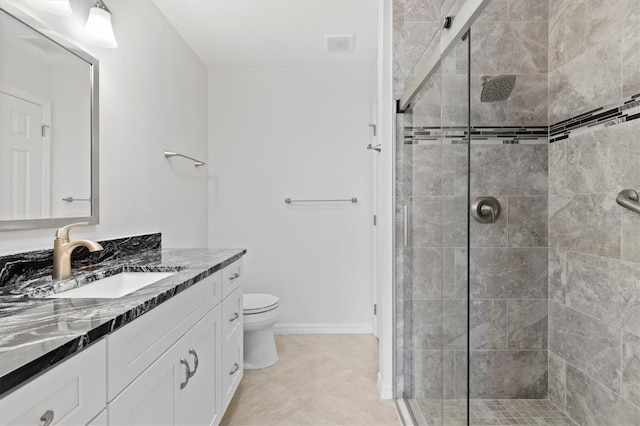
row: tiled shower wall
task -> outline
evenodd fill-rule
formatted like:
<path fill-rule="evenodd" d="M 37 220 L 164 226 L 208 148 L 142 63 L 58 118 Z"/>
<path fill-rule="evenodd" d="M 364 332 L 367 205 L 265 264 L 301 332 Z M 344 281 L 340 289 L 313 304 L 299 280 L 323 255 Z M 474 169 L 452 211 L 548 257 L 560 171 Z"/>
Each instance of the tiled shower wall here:
<path fill-rule="evenodd" d="M 566 138 L 552 142 L 549 148 L 550 185 L 549 208 L 550 323 L 549 328 L 549 398 L 559 407 L 563 409 L 579 424 L 604 425 L 640 425 L 640 215 L 617 206 L 615 199 L 619 191 L 626 188 L 640 190 L 640 119 L 626 122 L 619 117 L 615 122 L 571 130 Z M 612 104 L 632 103 L 631 96 L 640 94 L 640 0 L 590 1 L 550 1 L 550 31 L 549 74 L 550 92 L 549 115 L 551 124 Z"/>
<path fill-rule="evenodd" d="M 414 128 L 400 133 L 397 148 L 397 216 L 398 292 L 398 322 L 404 326 L 405 363 L 396 363 L 404 380 L 398 387 L 417 399 L 466 398 L 466 288 L 467 146 L 457 144 L 451 138 L 423 139 L 410 136 L 415 130 L 436 133 L 443 127 L 466 126 L 468 46 L 461 42 L 457 49 L 443 59 L 441 73 L 433 76 L 420 97 L 414 101 L 411 120 L 398 128 Z M 495 195 L 502 204 L 502 214 L 494 225 L 471 224 L 471 393 L 471 398 L 547 398 L 547 182 L 547 137 L 516 140 L 519 144 L 502 144 L 505 137 L 494 136 L 473 138 L 471 157 L 471 196 Z M 546 1 L 494 0 L 472 30 L 471 74 L 472 122 L 473 127 L 489 126 L 540 127 L 546 131 L 548 10 Z M 479 103 L 482 75 L 517 74 L 517 87 L 508 101 L 485 104 Z M 414 51 L 416 40 L 407 51 L 407 31 L 395 46 L 396 72 L 407 72 L 412 67 L 399 65 L 418 58 Z M 409 248 L 403 247 L 403 205 L 410 206 Z M 395 1 L 395 8 L 405 19 L 394 17 L 397 35 L 406 23 L 406 3 Z M 437 11 L 441 1 L 434 1 L 429 8 Z M 402 85 L 397 81 L 396 91 L 401 92 Z"/>

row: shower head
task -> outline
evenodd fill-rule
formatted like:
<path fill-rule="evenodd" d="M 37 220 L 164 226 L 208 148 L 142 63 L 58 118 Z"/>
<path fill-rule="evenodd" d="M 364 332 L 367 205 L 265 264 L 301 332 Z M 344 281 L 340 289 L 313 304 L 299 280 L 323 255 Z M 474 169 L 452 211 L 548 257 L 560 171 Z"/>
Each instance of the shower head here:
<path fill-rule="evenodd" d="M 505 100 L 510 96 L 514 87 L 516 79 L 516 75 L 500 75 L 495 77 L 487 76 L 482 76 L 482 83 L 481 102 L 493 102 Z"/>

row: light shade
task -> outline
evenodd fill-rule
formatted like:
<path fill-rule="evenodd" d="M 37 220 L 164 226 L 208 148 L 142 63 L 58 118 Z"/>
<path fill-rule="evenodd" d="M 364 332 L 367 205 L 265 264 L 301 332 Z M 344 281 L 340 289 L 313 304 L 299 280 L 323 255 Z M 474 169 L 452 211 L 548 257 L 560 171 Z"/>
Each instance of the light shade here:
<path fill-rule="evenodd" d="M 116 48 L 118 44 L 115 38 L 111 22 L 111 13 L 99 7 L 92 7 L 89 12 L 89 16 L 85 27 L 84 32 L 87 41 L 96 46 L 104 48 Z"/>
<path fill-rule="evenodd" d="M 31 1 L 30 3 L 47 12 L 53 14 L 61 16 L 71 16 L 73 12 L 70 5 L 69 0 L 39 0 L 35 1 Z"/>

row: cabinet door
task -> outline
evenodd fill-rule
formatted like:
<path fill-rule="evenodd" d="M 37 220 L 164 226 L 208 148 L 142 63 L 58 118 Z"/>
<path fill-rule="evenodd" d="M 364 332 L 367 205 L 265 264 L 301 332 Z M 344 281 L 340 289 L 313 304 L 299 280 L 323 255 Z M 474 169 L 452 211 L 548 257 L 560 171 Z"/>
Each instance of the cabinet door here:
<path fill-rule="evenodd" d="M 180 361 L 182 354 L 182 348 L 179 341 L 159 358 L 108 405 L 108 420 L 110 425 L 175 425 L 178 418 L 180 406 L 176 402 L 180 395 L 180 384 L 186 381 L 188 374 L 186 368 Z"/>
<path fill-rule="evenodd" d="M 185 337 L 185 356 L 194 371 L 195 353 L 198 358 L 198 366 L 184 390 L 182 401 L 185 407 L 181 412 L 183 416 L 177 423 L 183 425 L 217 425 L 222 419 L 222 382 L 220 373 L 222 361 L 222 347 L 221 306 L 218 306 L 202 319 Z"/>
<path fill-rule="evenodd" d="M 219 375 L 221 359 L 220 343 L 221 337 L 221 307 L 218 306 L 207 314 L 112 401 L 108 406 L 108 419 L 110 425 L 207 425 L 218 424 L 221 419 L 222 402 Z M 196 369 L 196 355 L 198 360 Z"/>

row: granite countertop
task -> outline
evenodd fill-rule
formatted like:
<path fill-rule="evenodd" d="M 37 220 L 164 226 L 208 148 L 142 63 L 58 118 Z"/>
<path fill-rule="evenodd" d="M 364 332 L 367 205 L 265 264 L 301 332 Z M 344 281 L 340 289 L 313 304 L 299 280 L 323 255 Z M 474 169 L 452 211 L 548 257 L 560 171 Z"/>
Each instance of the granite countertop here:
<path fill-rule="evenodd" d="M 247 250 L 235 249 L 163 249 L 157 248 L 102 261 L 74 269 L 71 279 L 54 282 L 50 276 L 41 274 L 32 278 L 27 276 L 8 286 L 0 288 L 0 396 L 131 321 L 244 255 Z M 176 271 L 173 275 L 118 299 L 46 299 L 48 295 L 81 285 L 123 271 Z"/>

